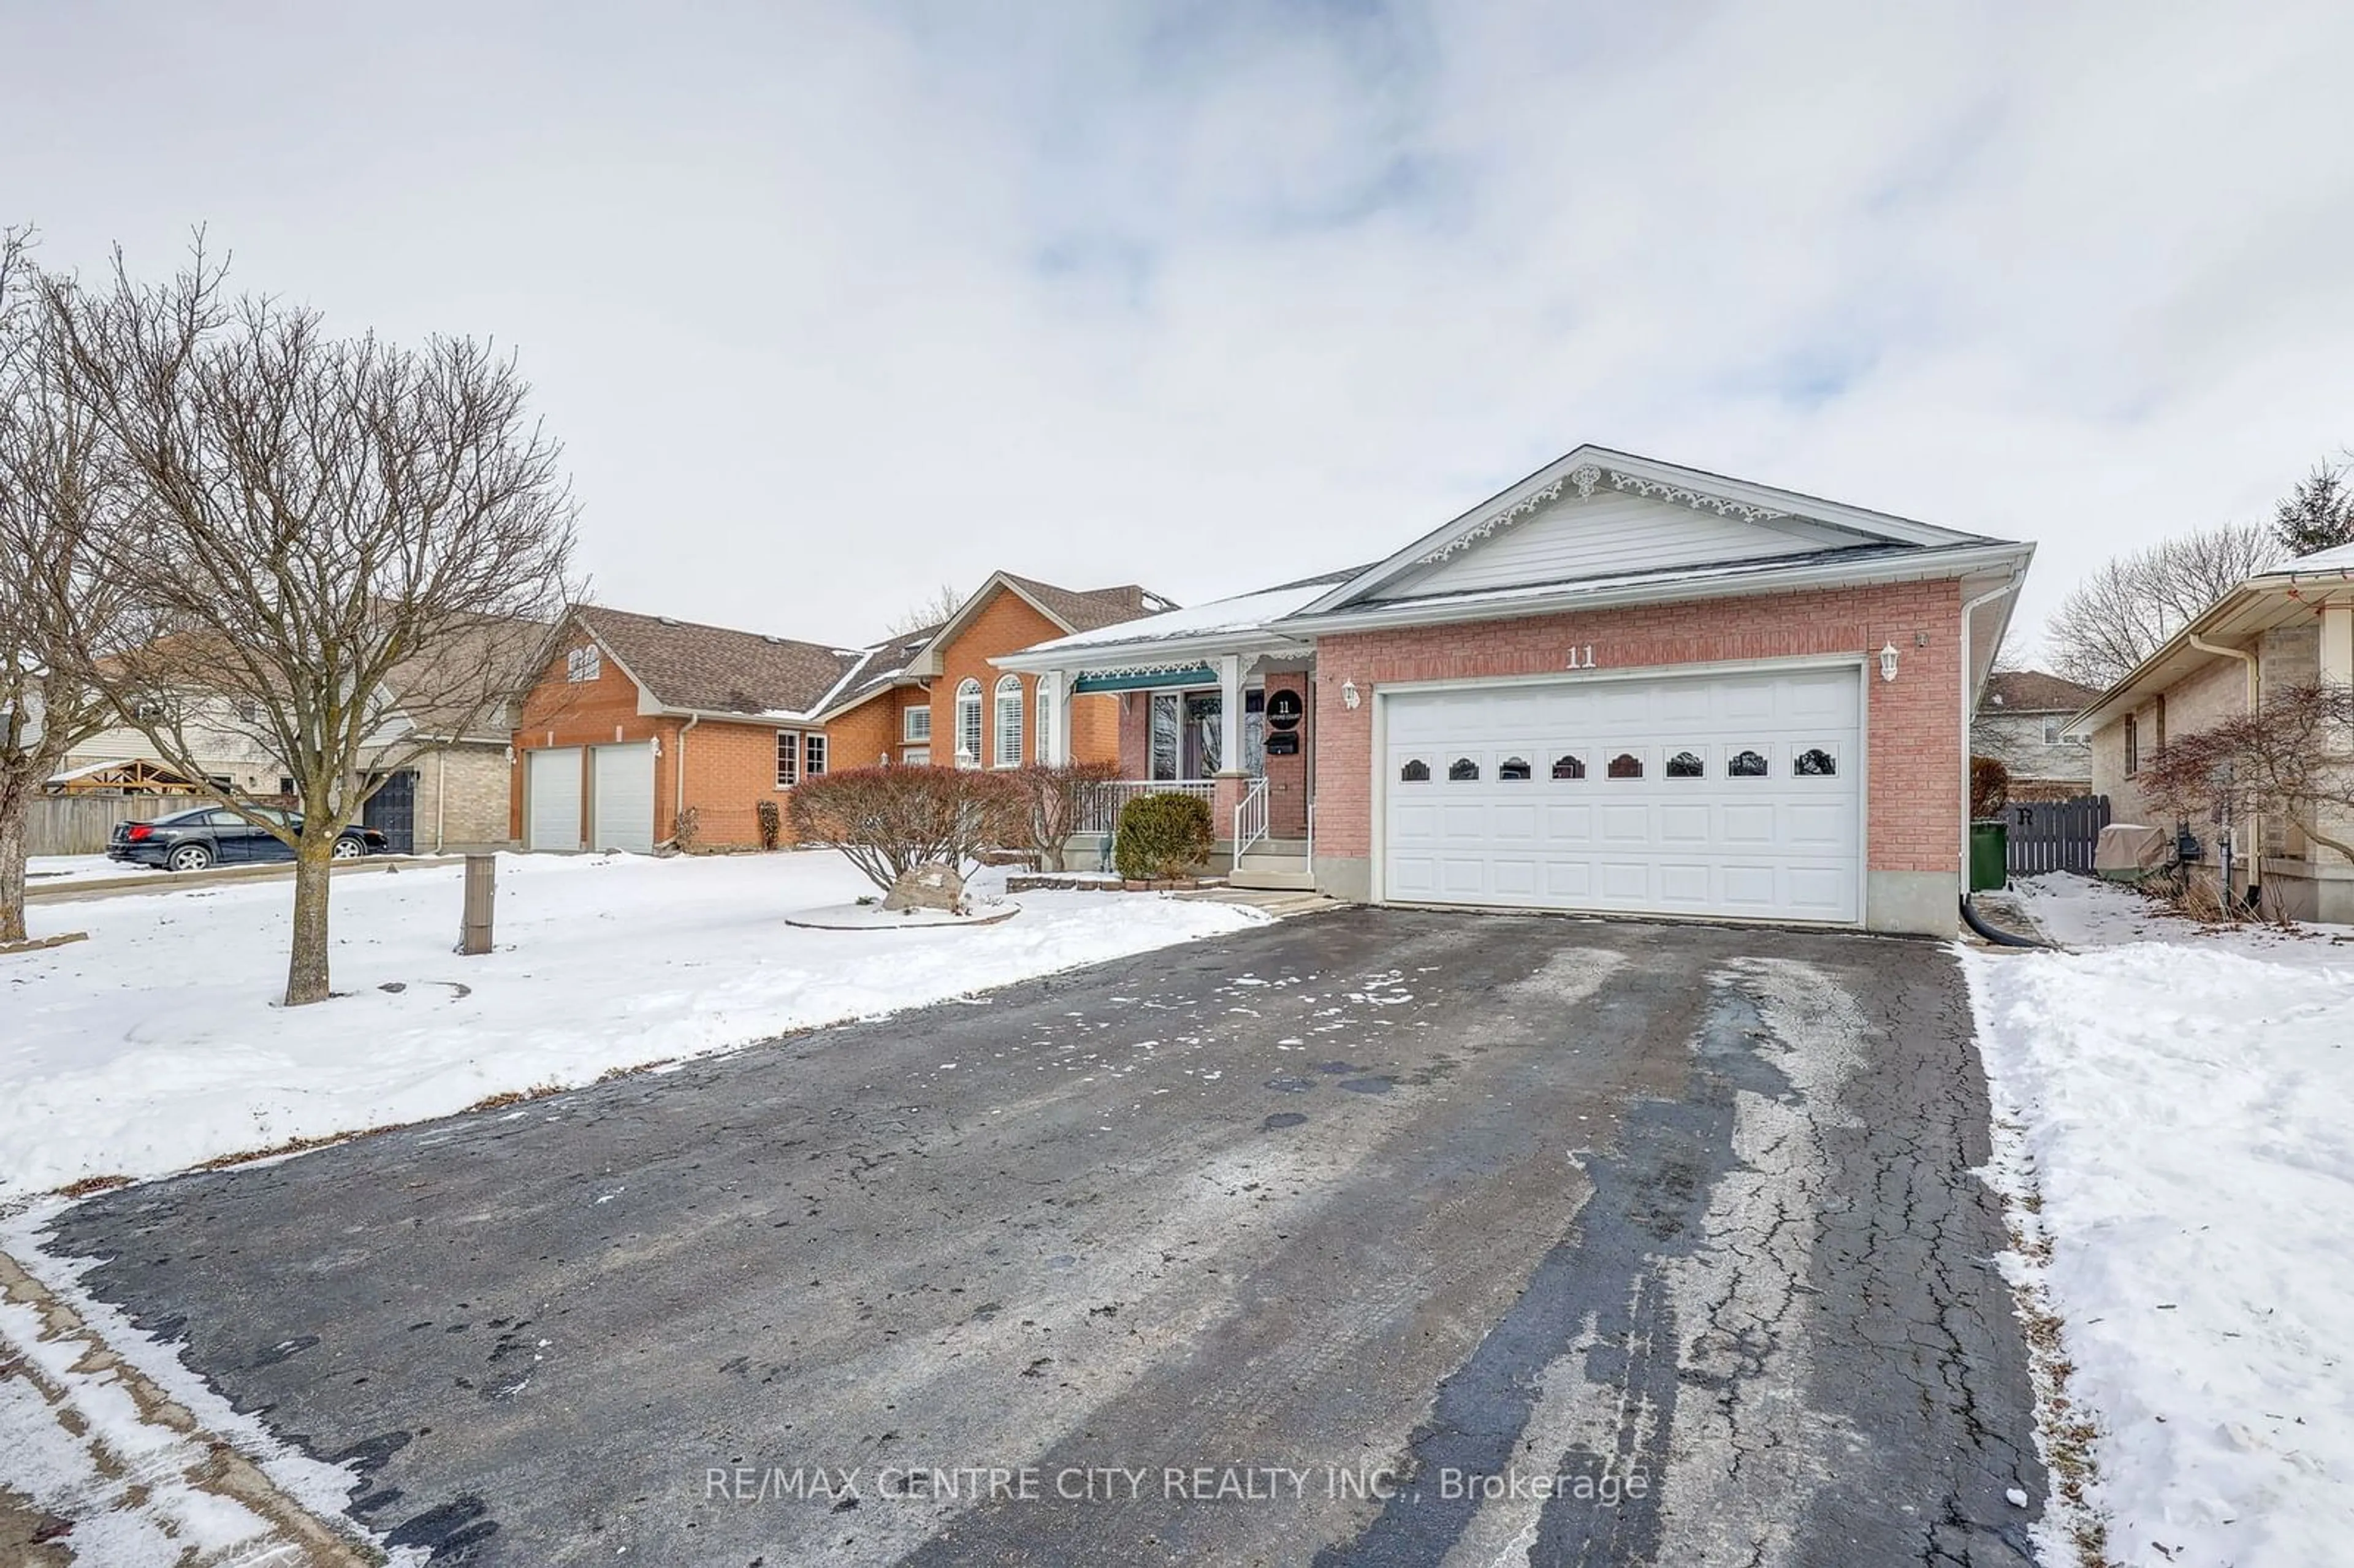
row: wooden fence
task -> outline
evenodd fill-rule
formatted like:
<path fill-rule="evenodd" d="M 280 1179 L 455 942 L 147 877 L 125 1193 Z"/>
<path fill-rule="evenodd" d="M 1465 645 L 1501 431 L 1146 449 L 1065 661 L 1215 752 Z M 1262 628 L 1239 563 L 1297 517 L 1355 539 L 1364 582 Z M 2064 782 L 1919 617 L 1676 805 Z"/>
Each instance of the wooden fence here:
<path fill-rule="evenodd" d="M 196 795 L 154 795 L 134 796 L 37 796 L 31 801 L 27 825 L 27 853 L 33 855 L 86 855 L 104 853 L 113 826 L 120 821 L 148 821 L 206 802 Z"/>
<path fill-rule="evenodd" d="M 2099 832 L 2111 821 L 2110 803 L 2106 796 L 2088 795 L 2063 800 L 2016 803 L 2007 807 L 2001 816 L 2008 832 L 2007 869 L 2013 877 L 2055 872 L 2092 873 Z"/>

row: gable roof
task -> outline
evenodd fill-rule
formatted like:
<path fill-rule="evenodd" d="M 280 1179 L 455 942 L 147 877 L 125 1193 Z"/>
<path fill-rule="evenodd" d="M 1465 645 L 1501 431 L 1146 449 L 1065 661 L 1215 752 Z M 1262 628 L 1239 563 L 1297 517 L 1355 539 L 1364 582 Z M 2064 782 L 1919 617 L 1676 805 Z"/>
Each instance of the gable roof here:
<path fill-rule="evenodd" d="M 1001 570 L 994 572 L 942 622 L 875 645 L 855 678 L 843 685 L 827 705 L 825 718 L 834 717 L 896 686 L 919 683 L 942 673 L 944 651 L 999 591 L 1012 592 L 1066 633 L 1083 633 L 1137 620 L 1160 609 L 1174 609 L 1172 601 L 1134 584 L 1077 591 Z"/>
<path fill-rule="evenodd" d="M 1848 566 L 1950 551 L 1959 556 L 1988 549 L 2022 556 L 2032 548 L 1587 444 L 1573 450 L 1419 538 L 1298 611 L 1302 620 L 1385 607 L 1476 596 L 1493 613 L 1493 601 L 1503 594 L 1591 584 L 1637 585 L 1649 577 L 1685 585 L 1713 575 L 1753 576 L 1765 567 L 1814 567 L 1833 575 Z M 1510 581 L 1485 580 L 1450 567 L 1453 560 L 1542 517 L 1575 519 L 1561 509 L 1599 495 L 1632 497 L 1694 513 L 1692 534 L 1673 551 L 1635 531 L 1631 544 L 1611 558 L 1532 571 Z"/>
<path fill-rule="evenodd" d="M 1163 657 L 1171 649 L 1200 640 L 1214 641 L 1223 647 L 1254 636 L 1270 643 L 1287 641 L 1277 628 L 1286 617 L 1366 568 L 1350 567 L 1061 637 L 991 661 L 1002 668 L 1051 668 L 1072 662 L 1071 656 L 1116 662 L 1140 652 Z"/>
<path fill-rule="evenodd" d="M 2100 696 L 2099 689 L 2041 671 L 1999 671 L 1988 676 L 1981 701 L 1981 714 L 2009 713 L 2024 714 L 2075 713 Z"/>
<path fill-rule="evenodd" d="M 867 660 L 867 651 L 835 649 L 820 644 L 599 607 L 579 608 L 573 617 L 662 709 L 769 718 L 809 718 Z"/>
<path fill-rule="evenodd" d="M 2216 599 L 2121 678 L 2085 704 L 2068 723 L 2073 733 L 2089 734 L 2129 711 L 2151 695 L 2167 691 L 2215 660 L 2232 656 L 2216 651 L 2218 645 L 2234 647 L 2265 630 L 2313 620 L 2328 605 L 2354 602 L 2354 545 L 2315 553 L 2251 577 Z"/>

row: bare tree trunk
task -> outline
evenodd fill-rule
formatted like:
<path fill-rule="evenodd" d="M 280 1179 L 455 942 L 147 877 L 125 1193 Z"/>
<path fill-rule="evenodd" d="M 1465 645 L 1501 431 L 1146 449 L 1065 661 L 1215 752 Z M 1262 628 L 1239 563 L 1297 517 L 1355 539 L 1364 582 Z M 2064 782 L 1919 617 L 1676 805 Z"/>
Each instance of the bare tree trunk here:
<path fill-rule="evenodd" d="M 296 848 L 292 950 L 284 1005 L 293 1007 L 326 1000 L 330 996 L 329 927 L 331 868 L 334 838 L 306 834 Z"/>
<path fill-rule="evenodd" d="M 25 900 L 27 849 L 27 819 L 30 794 L 14 780 L 0 780 L 0 944 L 27 940 Z"/>

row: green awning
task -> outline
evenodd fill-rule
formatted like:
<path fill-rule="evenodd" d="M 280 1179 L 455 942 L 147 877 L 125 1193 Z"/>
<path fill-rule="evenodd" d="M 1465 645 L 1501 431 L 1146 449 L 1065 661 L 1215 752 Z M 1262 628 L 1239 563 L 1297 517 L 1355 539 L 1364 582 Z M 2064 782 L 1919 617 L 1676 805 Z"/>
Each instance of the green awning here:
<path fill-rule="evenodd" d="M 1073 683 L 1074 694 L 1215 684 L 1218 679 L 1211 665 L 1205 662 L 1191 666 L 1146 672 L 1094 673 L 1083 674 Z"/>

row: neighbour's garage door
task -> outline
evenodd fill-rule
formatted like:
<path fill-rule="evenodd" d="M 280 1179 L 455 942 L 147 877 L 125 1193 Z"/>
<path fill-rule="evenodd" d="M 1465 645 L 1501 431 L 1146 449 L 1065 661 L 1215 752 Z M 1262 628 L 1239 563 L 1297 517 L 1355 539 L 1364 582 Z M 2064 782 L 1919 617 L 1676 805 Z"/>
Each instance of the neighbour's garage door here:
<path fill-rule="evenodd" d="M 590 842 L 594 849 L 652 852 L 654 841 L 654 759 L 652 743 L 595 747 L 592 750 L 592 809 L 595 825 Z"/>
<path fill-rule="evenodd" d="M 582 848 L 582 753 L 579 747 L 530 750 L 526 752 L 526 846 L 527 850 L 573 852 Z"/>
<path fill-rule="evenodd" d="M 1858 921 L 1863 828 L 1859 671 L 1849 668 L 1638 680 L 1596 679 L 1383 695 L 1385 740 L 1384 893 L 1389 900 L 1847 922 Z"/>

